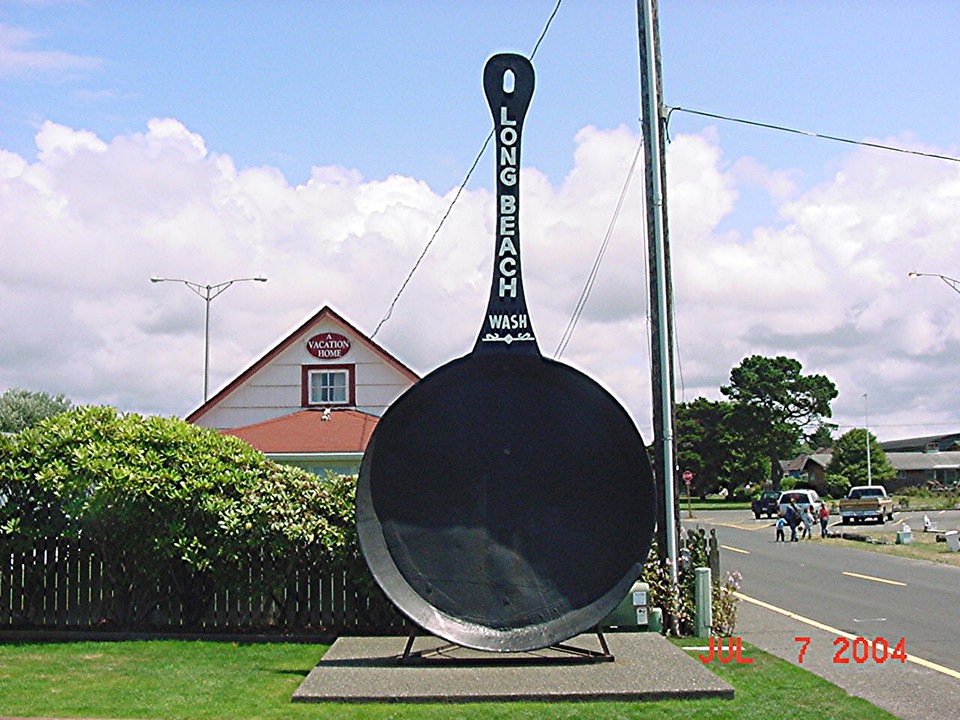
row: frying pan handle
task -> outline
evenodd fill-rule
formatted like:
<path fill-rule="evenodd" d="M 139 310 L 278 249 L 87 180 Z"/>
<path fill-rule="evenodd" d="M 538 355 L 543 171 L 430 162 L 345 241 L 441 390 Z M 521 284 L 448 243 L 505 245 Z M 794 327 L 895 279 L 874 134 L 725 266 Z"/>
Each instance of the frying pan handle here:
<path fill-rule="evenodd" d="M 485 353 L 540 354 L 527 310 L 522 281 L 519 224 L 519 208 L 520 154 L 522 127 L 534 90 L 535 76 L 531 62 L 526 57 L 516 54 L 505 53 L 492 56 L 485 65 L 483 76 L 484 91 L 493 117 L 495 141 L 497 203 L 493 281 L 486 316 L 473 352 Z"/>

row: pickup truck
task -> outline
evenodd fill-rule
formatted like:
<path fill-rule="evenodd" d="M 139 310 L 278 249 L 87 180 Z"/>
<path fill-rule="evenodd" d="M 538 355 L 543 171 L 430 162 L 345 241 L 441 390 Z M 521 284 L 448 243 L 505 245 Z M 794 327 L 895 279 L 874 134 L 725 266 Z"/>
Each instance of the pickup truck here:
<path fill-rule="evenodd" d="M 779 500 L 780 492 L 769 490 L 762 492 L 761 496 L 751 502 L 751 507 L 756 519 L 760 519 L 762 515 L 766 515 L 771 518 L 776 517 L 779 511 Z"/>
<path fill-rule="evenodd" d="M 888 519 L 893 520 L 893 500 L 887 494 L 883 486 L 875 485 L 871 486 L 856 486 L 851 488 L 847 496 L 839 501 L 839 510 L 842 524 L 848 524 L 852 521 L 862 522 L 867 519 L 872 519 L 882 524 Z"/>

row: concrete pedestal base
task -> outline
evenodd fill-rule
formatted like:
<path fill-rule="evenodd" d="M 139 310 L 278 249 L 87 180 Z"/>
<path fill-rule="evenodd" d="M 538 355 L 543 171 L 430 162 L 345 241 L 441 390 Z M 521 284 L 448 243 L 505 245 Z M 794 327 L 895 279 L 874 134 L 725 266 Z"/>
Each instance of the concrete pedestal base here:
<path fill-rule="evenodd" d="M 406 641 L 405 637 L 342 638 L 337 640 L 292 696 L 293 702 L 406 702 L 415 703 L 438 702 L 569 701 L 602 700 L 633 701 L 712 697 L 733 698 L 733 689 L 700 663 L 656 633 L 612 633 L 604 635 L 615 659 L 611 662 L 555 662 L 549 649 L 532 653 L 496 654 L 457 648 L 425 663 L 399 664 Z M 415 652 L 443 645 L 444 641 L 433 637 L 416 638 Z M 598 643 L 595 635 L 583 635 L 566 643 L 596 650 Z"/>

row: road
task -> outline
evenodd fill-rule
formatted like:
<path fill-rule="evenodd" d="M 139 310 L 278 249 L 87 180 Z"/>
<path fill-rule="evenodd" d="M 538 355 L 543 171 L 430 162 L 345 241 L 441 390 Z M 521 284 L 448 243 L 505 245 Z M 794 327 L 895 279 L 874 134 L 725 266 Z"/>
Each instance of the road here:
<path fill-rule="evenodd" d="M 883 638 L 892 650 L 903 637 L 906 652 L 953 671 L 960 678 L 960 567 L 895 557 L 856 548 L 829 546 L 814 541 L 776 543 L 772 520 L 756 520 L 749 511 L 696 511 L 694 519 L 680 518 L 684 527 L 716 528 L 721 548 L 721 574 L 737 570 L 742 576 L 742 594 L 851 635 L 870 639 Z M 942 530 L 958 526 L 960 512 L 929 514 Z M 910 513 L 905 517 L 915 531 L 923 528 L 923 513 Z M 868 524 L 848 527 L 855 532 L 870 532 Z M 854 659 L 852 646 L 839 656 Z M 878 653 L 883 654 L 883 642 L 879 640 Z M 843 640 L 832 651 L 843 650 Z M 840 521 L 832 516 L 831 525 Z"/>

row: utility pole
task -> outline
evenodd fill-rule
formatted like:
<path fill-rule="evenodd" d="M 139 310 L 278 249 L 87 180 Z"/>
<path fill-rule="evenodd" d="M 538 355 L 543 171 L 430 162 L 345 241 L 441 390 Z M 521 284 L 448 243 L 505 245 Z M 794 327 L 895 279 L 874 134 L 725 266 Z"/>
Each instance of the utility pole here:
<path fill-rule="evenodd" d="M 656 0 L 638 0 L 639 42 L 642 116 L 641 120 L 645 158 L 646 213 L 648 241 L 652 362 L 651 371 L 653 402 L 655 476 L 661 489 L 658 494 L 657 531 L 658 548 L 662 560 L 668 560 L 673 595 L 677 593 L 678 531 L 673 423 L 674 400 L 672 318 L 672 290 L 667 219 L 665 155 L 665 115 L 663 106 L 657 7 Z"/>

